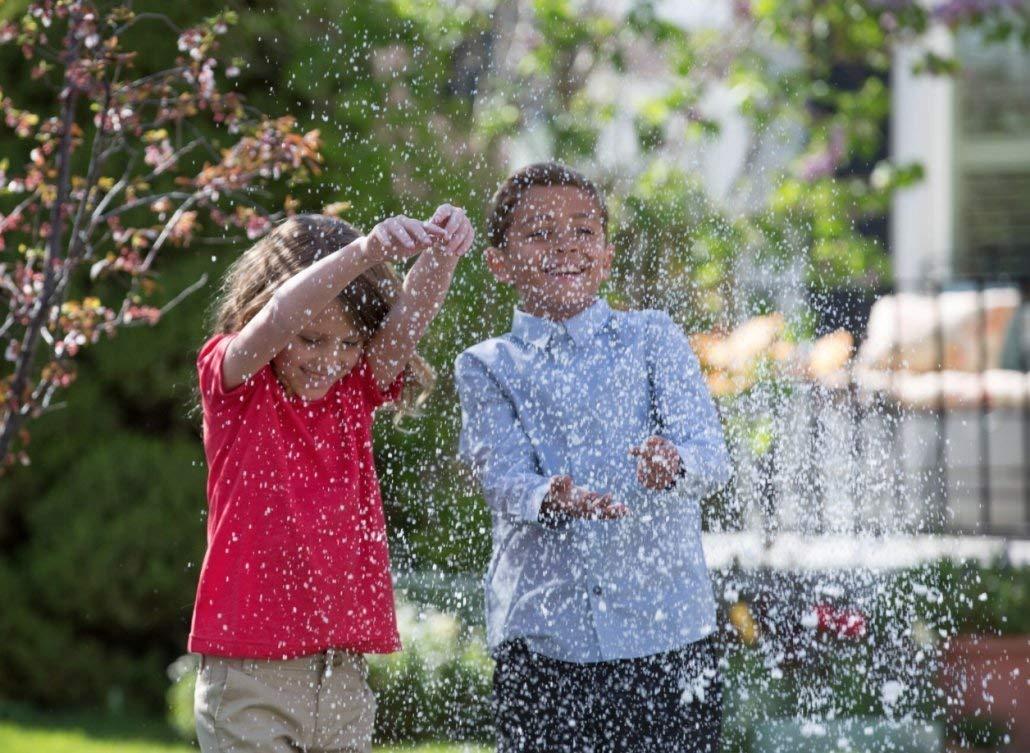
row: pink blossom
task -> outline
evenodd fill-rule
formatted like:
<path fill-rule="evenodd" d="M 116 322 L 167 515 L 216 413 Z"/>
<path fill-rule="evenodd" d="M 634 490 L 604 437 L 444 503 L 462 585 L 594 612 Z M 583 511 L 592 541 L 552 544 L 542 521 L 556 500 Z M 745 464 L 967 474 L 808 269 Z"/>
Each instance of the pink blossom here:
<path fill-rule="evenodd" d="M 254 240 L 260 237 L 266 233 L 272 224 L 266 216 L 254 213 L 247 219 L 246 228 L 247 239 Z"/>
<path fill-rule="evenodd" d="M 198 77 L 198 83 L 201 97 L 205 99 L 210 99 L 215 92 L 215 82 L 213 68 L 216 62 L 212 59 L 208 59 L 204 64 Z"/>
<path fill-rule="evenodd" d="M 179 216 L 169 232 L 169 238 L 173 243 L 182 244 L 188 243 L 192 238 L 193 233 L 197 226 L 197 217 L 198 213 L 195 211 L 186 211 Z"/>
<path fill-rule="evenodd" d="M 128 306 L 124 317 L 126 322 L 141 321 L 153 325 L 159 321 L 161 314 L 160 310 L 155 307 L 138 305 L 133 304 Z"/>
<path fill-rule="evenodd" d="M 144 151 L 144 162 L 149 165 L 155 168 L 155 174 L 161 174 L 175 164 L 175 155 L 171 145 L 168 139 L 163 139 L 160 143 L 147 145 Z"/>
<path fill-rule="evenodd" d="M 807 182 L 812 182 L 821 178 L 830 177 L 843 162 L 845 156 L 845 135 L 842 128 L 836 126 L 831 133 L 828 142 L 823 150 L 802 160 L 798 172 L 801 179 Z"/>
<path fill-rule="evenodd" d="M 202 46 L 204 39 L 202 32 L 197 29 L 189 29 L 182 33 L 179 38 L 177 44 L 178 48 L 181 52 L 185 52 L 193 59 L 198 61 L 203 57 L 204 53 Z"/>
<path fill-rule="evenodd" d="M 1019 10 L 1023 4 L 1023 0 L 947 0 L 933 8 L 934 17 L 946 24 L 953 27 L 969 19 L 996 11 L 1002 11 L 1008 9 Z"/>
<path fill-rule="evenodd" d="M 838 608 L 828 604 L 819 604 L 814 609 L 816 629 L 821 632 L 831 633 L 840 638 L 862 638 L 866 633 L 867 626 L 865 615 L 855 609 Z"/>
<path fill-rule="evenodd" d="M 89 341 L 83 333 L 73 329 L 68 332 L 64 338 L 56 343 L 54 347 L 55 354 L 60 357 L 65 356 L 72 357 L 76 356 L 82 346 Z"/>

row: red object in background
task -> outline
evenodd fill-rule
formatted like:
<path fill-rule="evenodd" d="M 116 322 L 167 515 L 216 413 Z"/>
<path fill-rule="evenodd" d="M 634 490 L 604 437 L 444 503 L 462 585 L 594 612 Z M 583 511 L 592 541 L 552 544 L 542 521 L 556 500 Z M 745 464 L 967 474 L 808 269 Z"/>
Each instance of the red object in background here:
<path fill-rule="evenodd" d="M 819 604 L 814 609 L 818 631 L 834 633 L 838 638 L 860 638 L 865 636 L 867 627 L 866 619 L 863 613 L 856 610 L 839 608 L 826 604 Z"/>
<path fill-rule="evenodd" d="M 949 717 L 956 720 L 966 717 L 989 718 L 1006 727 L 1011 737 L 1010 742 L 999 750 L 1015 753 L 1030 751 L 1030 642 L 1030 635 L 994 636 L 960 635 L 950 640 L 945 650 L 940 682 L 949 699 L 948 709 Z"/>

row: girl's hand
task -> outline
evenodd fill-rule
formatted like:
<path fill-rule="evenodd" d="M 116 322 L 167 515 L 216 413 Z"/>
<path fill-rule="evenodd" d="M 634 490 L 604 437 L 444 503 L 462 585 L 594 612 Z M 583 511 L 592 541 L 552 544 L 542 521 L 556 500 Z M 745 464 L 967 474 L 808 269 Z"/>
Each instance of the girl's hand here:
<path fill-rule="evenodd" d="M 424 222 L 401 215 L 379 222 L 362 240 L 363 253 L 376 263 L 398 261 L 411 257 L 442 241 L 448 234 L 444 229 L 430 222 Z"/>
<path fill-rule="evenodd" d="M 463 209 L 447 204 L 443 204 L 438 207 L 429 221 L 430 225 L 444 231 L 445 237 L 434 247 L 446 254 L 454 256 L 463 256 L 471 247 L 474 237 L 474 230 Z"/>
<path fill-rule="evenodd" d="M 637 477 L 640 484 L 649 489 L 659 491 L 668 489 L 674 484 L 679 475 L 682 468 L 682 462 L 678 450 L 675 445 L 668 440 L 658 436 L 649 436 L 640 446 L 630 448 L 629 455 L 637 457 Z"/>

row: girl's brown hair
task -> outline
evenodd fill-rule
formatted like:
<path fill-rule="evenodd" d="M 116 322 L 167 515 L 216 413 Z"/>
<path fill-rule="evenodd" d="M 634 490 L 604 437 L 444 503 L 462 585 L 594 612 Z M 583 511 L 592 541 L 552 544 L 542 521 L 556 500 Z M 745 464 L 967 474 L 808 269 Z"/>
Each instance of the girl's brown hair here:
<path fill-rule="evenodd" d="M 330 216 L 308 214 L 294 216 L 285 220 L 241 255 L 230 267 L 224 278 L 214 310 L 214 330 L 221 333 L 239 332 L 261 309 L 285 281 L 310 265 L 361 237 L 361 233 L 347 222 Z M 402 287 L 403 282 L 391 266 L 385 263 L 373 266 L 347 285 L 338 296 L 338 300 L 367 339 L 383 324 Z M 416 352 L 405 368 L 406 386 L 400 405 L 401 412 L 409 412 L 423 403 L 435 380 L 434 369 Z"/>

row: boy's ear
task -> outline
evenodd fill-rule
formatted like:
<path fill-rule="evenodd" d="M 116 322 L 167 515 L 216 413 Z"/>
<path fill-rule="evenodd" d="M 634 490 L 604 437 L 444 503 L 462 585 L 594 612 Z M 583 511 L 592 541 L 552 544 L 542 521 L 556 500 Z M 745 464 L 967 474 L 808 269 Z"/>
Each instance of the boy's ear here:
<path fill-rule="evenodd" d="M 603 258 L 603 265 L 606 276 L 611 272 L 615 251 L 615 245 L 607 242 L 605 249 L 605 254 Z"/>
<path fill-rule="evenodd" d="M 511 276 L 502 251 L 492 245 L 484 250 L 484 257 L 490 271 L 499 282 L 507 284 L 511 284 Z"/>

